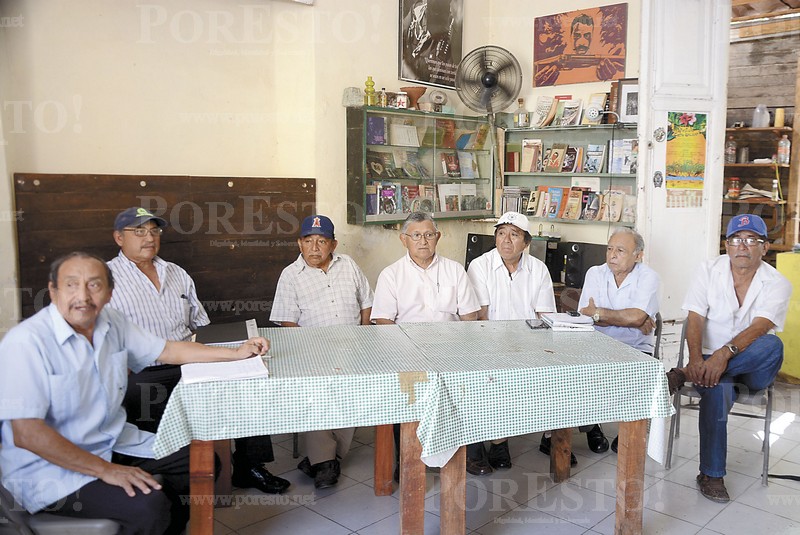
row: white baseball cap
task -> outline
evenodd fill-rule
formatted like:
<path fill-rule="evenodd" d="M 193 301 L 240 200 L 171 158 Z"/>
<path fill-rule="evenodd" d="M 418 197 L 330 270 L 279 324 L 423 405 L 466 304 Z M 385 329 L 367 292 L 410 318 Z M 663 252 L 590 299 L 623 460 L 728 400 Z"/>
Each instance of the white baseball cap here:
<path fill-rule="evenodd" d="M 510 224 L 526 232 L 530 233 L 528 218 L 524 215 L 517 212 L 510 211 L 503 214 L 494 226 L 497 227 L 504 224 Z"/>

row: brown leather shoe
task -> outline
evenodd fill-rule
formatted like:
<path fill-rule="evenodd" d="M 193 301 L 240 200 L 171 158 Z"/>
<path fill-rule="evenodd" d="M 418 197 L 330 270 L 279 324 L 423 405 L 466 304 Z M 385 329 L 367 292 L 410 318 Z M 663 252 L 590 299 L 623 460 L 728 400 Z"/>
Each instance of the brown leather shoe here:
<path fill-rule="evenodd" d="M 666 373 L 667 379 L 668 380 L 669 394 L 672 395 L 679 390 L 683 386 L 686 381 L 686 377 L 684 372 L 680 369 L 676 368 L 672 368 L 669 372 Z"/>
<path fill-rule="evenodd" d="M 712 501 L 719 503 L 728 503 L 730 499 L 722 477 L 710 477 L 700 472 L 696 479 L 699 490 L 703 496 Z"/>

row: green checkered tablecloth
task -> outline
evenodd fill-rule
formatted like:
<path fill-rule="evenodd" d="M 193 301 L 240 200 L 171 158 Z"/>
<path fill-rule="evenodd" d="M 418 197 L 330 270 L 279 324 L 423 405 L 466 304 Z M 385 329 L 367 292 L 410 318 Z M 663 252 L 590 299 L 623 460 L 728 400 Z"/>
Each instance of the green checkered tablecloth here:
<path fill-rule="evenodd" d="M 417 323 L 404 325 L 261 329 L 261 333 L 272 341 L 269 379 L 180 384 L 174 390 L 156 436 L 155 454 L 161 458 L 194 440 L 210 440 L 413 421 L 420 421 L 418 435 L 423 447 L 423 458 L 445 455 L 459 445 L 539 431 L 609 421 L 630 421 L 671 415 L 665 375 L 660 362 L 597 332 L 573 333 L 529 329 L 523 321 Z"/>

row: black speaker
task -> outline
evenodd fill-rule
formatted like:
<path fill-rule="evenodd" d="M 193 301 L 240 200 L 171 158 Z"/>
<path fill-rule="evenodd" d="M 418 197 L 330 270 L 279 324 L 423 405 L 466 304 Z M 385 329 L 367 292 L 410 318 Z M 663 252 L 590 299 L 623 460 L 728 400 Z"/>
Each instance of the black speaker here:
<path fill-rule="evenodd" d="M 468 233 L 467 238 L 465 265 L 466 270 L 471 262 L 483 254 L 495 248 L 495 239 L 494 235 L 487 235 Z"/>
<path fill-rule="evenodd" d="M 566 287 L 577 288 L 582 288 L 586 272 L 590 267 L 604 264 L 606 260 L 606 245 L 577 242 L 565 242 L 560 244 L 558 252 L 561 260 L 561 266 L 565 271 L 564 282 Z"/>

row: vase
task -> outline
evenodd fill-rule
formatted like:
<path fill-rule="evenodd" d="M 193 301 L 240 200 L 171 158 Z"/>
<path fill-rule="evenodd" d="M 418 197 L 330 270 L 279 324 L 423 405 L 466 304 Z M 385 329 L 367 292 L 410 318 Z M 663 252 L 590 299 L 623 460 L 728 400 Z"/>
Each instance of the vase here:
<path fill-rule="evenodd" d="M 400 89 L 408 94 L 409 100 L 409 109 L 418 109 L 417 103 L 419 98 L 426 92 L 427 87 L 415 86 L 409 86 L 407 87 L 401 87 Z"/>

